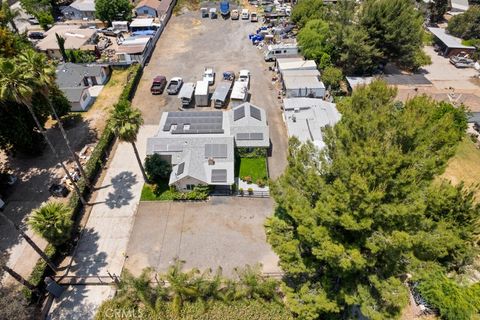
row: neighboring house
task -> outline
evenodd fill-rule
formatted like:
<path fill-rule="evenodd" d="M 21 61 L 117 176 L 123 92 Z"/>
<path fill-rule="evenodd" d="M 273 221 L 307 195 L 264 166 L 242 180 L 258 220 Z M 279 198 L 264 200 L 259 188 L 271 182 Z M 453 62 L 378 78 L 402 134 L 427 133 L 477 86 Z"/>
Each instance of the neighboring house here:
<path fill-rule="evenodd" d="M 268 148 L 270 144 L 266 115 L 264 110 L 249 103 L 245 103 L 228 111 L 188 112 L 163 112 L 160 122 L 160 128 L 157 135 L 147 140 L 147 154 L 158 154 L 173 166 L 168 185 L 172 185 L 181 191 L 191 190 L 197 185 L 210 185 L 218 189 L 229 189 L 234 182 L 235 168 L 235 147 L 254 148 Z"/>
<path fill-rule="evenodd" d="M 301 58 L 278 58 L 276 61 L 277 68 L 281 75 L 285 70 L 317 70 L 317 64 L 312 60 L 304 60 Z"/>
<path fill-rule="evenodd" d="M 151 37 L 147 36 L 140 36 L 138 37 L 130 37 L 124 40 L 118 47 L 116 51 L 117 60 L 120 62 L 125 62 L 130 63 L 134 61 L 138 61 L 138 62 L 142 61 L 144 55 L 151 41 Z"/>
<path fill-rule="evenodd" d="M 62 12 L 66 19 L 75 20 L 95 20 L 95 0 L 77 0 L 68 6 L 63 8 Z"/>
<path fill-rule="evenodd" d="M 90 90 L 95 86 L 104 85 L 107 81 L 110 73 L 110 69 L 107 65 L 89 64 L 85 64 L 63 63 L 58 66 L 56 70 L 56 82 L 58 86 L 66 96 L 72 106 L 71 111 L 85 111 L 94 100 L 95 96 L 99 94 L 99 90 Z"/>
<path fill-rule="evenodd" d="M 407 87 L 415 88 L 432 86 L 432 83 L 422 74 L 384 74 L 375 76 L 367 77 L 355 77 L 347 76 L 346 79 L 350 91 L 354 91 L 358 86 L 370 84 L 374 79 L 380 79 L 385 81 L 388 85 L 397 87 L 400 86 L 404 88 Z"/>
<path fill-rule="evenodd" d="M 163 6 L 161 5 L 162 1 L 156 0 L 141 0 L 135 8 L 135 12 L 137 16 L 152 17 L 161 17 L 166 12 L 162 12 L 162 8 Z"/>
<path fill-rule="evenodd" d="M 428 30 L 434 35 L 434 39 L 436 46 L 439 51 L 443 56 L 448 57 L 454 56 L 462 52 L 469 53 L 467 54 L 472 54 L 476 51 L 476 47 L 463 45 L 461 39 L 448 34 L 447 34 L 445 29 L 439 28 L 429 27 Z"/>
<path fill-rule="evenodd" d="M 52 28 L 45 32 L 45 38 L 41 39 L 36 45 L 37 49 L 47 54 L 49 57 L 61 60 L 62 56 L 57 41 L 56 34 L 57 34 L 65 39 L 65 43 L 64 45 L 65 49 L 75 49 L 96 52 L 96 47 L 94 43 L 97 36 L 96 30 L 87 28 L 81 28 L 77 25 L 54 25 Z"/>
<path fill-rule="evenodd" d="M 341 116 L 337 109 L 335 104 L 320 99 L 302 98 L 288 98 L 283 100 L 284 106 L 284 119 L 286 123 L 288 136 L 291 137 L 296 136 L 300 142 L 304 143 L 308 141 L 312 142 L 318 149 L 323 149 L 325 146 L 322 129 L 328 126 L 334 126 L 341 118 Z"/>

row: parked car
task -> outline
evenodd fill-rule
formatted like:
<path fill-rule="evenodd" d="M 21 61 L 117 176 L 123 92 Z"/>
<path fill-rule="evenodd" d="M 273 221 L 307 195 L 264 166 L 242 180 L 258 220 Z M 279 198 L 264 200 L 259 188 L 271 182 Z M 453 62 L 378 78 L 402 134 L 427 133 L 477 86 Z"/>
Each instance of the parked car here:
<path fill-rule="evenodd" d="M 228 16 L 230 13 L 230 9 L 229 2 L 227 1 L 223 1 L 221 2 L 220 3 L 220 11 L 221 15 L 225 18 L 228 18 Z"/>
<path fill-rule="evenodd" d="M 167 92 L 169 95 L 173 95 L 178 94 L 183 84 L 183 79 L 179 77 L 175 77 L 171 79 L 167 87 Z"/>
<path fill-rule="evenodd" d="M 238 81 L 247 83 L 246 84 L 247 88 L 249 88 L 250 75 L 250 71 L 245 69 L 241 70 L 240 70 L 239 74 Z"/>
<path fill-rule="evenodd" d="M 249 10 L 247 9 L 242 9 L 241 14 L 241 19 L 244 20 L 248 20 L 249 18 Z"/>
<path fill-rule="evenodd" d="M 233 10 L 232 10 L 230 15 L 232 20 L 238 20 L 239 18 L 239 11 L 235 9 Z"/>
<path fill-rule="evenodd" d="M 217 10 L 216 8 L 210 8 L 209 13 L 210 11 L 210 18 L 212 19 L 216 19 L 218 17 Z"/>
<path fill-rule="evenodd" d="M 459 56 L 454 56 L 450 57 L 450 63 L 452 63 L 455 67 L 460 68 L 467 68 L 474 67 L 475 63 L 475 61 L 465 56 L 457 55 Z"/>
<path fill-rule="evenodd" d="M 203 18 L 207 18 L 209 17 L 209 13 L 208 8 L 204 7 L 203 7 L 200 9 L 201 13 L 201 17 Z"/>
<path fill-rule="evenodd" d="M 253 22 L 258 22 L 258 16 L 256 12 L 252 12 L 250 16 L 250 21 Z"/>
<path fill-rule="evenodd" d="M 30 24 L 34 25 L 38 25 L 39 23 L 39 22 L 36 18 L 32 16 L 33 17 L 29 17 L 27 20 Z"/>
<path fill-rule="evenodd" d="M 65 185 L 61 184 L 52 184 L 49 189 L 50 194 L 55 197 L 65 197 L 68 195 L 69 191 L 67 187 Z"/>
<path fill-rule="evenodd" d="M 39 40 L 45 38 L 45 36 L 43 32 L 32 32 L 28 34 L 28 36 L 30 39 Z"/>
<path fill-rule="evenodd" d="M 166 86 L 167 82 L 165 76 L 156 76 L 153 80 L 150 91 L 151 91 L 151 93 L 155 95 L 158 94 L 162 94 Z"/>
<path fill-rule="evenodd" d="M 209 82 L 208 83 L 209 85 L 213 85 L 215 81 L 215 72 L 213 67 L 206 67 L 204 68 L 203 81 Z"/>

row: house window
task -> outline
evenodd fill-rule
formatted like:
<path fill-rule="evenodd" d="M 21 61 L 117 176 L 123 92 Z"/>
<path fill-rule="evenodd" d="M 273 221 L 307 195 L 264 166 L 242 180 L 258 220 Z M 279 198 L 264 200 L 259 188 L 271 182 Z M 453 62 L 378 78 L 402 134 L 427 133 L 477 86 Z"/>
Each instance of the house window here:
<path fill-rule="evenodd" d="M 191 184 L 187 184 L 186 187 L 187 190 L 193 190 L 195 186 L 196 185 Z"/>
<path fill-rule="evenodd" d="M 144 9 L 143 12 L 143 14 L 148 14 L 149 13 L 148 9 Z"/>
<path fill-rule="evenodd" d="M 82 101 L 85 101 L 87 97 L 87 95 L 85 94 L 83 95 L 82 96 Z"/>

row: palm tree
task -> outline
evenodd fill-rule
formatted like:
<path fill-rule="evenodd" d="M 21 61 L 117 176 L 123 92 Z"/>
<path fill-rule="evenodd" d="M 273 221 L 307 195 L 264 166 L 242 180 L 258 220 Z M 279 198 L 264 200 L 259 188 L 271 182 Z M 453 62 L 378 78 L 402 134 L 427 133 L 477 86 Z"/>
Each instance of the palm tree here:
<path fill-rule="evenodd" d="M 22 229 L 7 217 L 4 213 L 0 211 L 0 217 L 1 217 L 5 220 L 18 232 L 22 235 L 22 236 L 27 242 L 47 264 L 53 271 L 57 271 L 55 266 L 49 258 L 35 243 Z"/>
<path fill-rule="evenodd" d="M 32 215 L 28 218 L 28 223 L 34 231 L 55 246 L 61 245 L 70 239 L 73 221 L 71 219 L 71 214 L 72 210 L 65 204 L 57 202 L 47 202 L 37 209 L 33 210 Z"/>
<path fill-rule="evenodd" d="M 131 107 L 130 102 L 123 100 L 116 104 L 111 118 L 111 124 L 116 134 L 120 140 L 131 143 L 137 160 L 141 170 L 144 179 L 147 183 L 148 180 L 141 160 L 135 143 L 137 139 L 137 135 L 141 126 L 143 123 L 143 119 L 140 110 Z"/>
<path fill-rule="evenodd" d="M 40 92 L 44 97 L 52 111 L 52 113 L 59 126 L 63 138 L 67 146 L 68 151 L 72 156 L 80 173 L 88 187 L 92 186 L 86 175 L 80 162 L 78 155 L 72 149 L 68 138 L 64 129 L 61 121 L 54 107 L 49 98 L 50 88 L 56 85 L 55 82 L 55 68 L 50 64 L 48 62 L 45 55 L 31 50 L 27 50 L 19 56 L 20 65 L 31 72 L 33 76 L 37 79 L 37 83 L 40 89 Z"/>
<path fill-rule="evenodd" d="M 16 65 L 14 60 L 6 59 L 0 59 L 0 100 L 9 101 L 14 101 L 26 106 L 35 121 L 37 127 L 44 137 L 55 157 L 59 162 L 68 178 L 74 187 L 82 204 L 87 205 L 78 186 L 73 179 L 71 175 L 61 159 L 47 135 L 47 134 L 43 127 L 40 123 L 33 109 L 32 101 L 32 97 L 37 86 L 37 80 L 33 74 L 20 66 Z"/>

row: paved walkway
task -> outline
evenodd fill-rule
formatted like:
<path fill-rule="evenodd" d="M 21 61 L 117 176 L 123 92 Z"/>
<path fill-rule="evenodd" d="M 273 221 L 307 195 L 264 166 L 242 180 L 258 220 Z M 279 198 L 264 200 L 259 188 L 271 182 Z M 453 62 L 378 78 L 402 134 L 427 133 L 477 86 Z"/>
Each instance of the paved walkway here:
<path fill-rule="evenodd" d="M 127 143 L 120 143 L 114 154 L 111 162 L 96 198 L 91 200 L 94 204 L 84 231 L 79 243 L 69 275 L 88 276 L 108 276 L 108 273 L 120 275 L 125 261 L 125 254 L 131 231 L 143 184 L 143 179 L 131 145 Z M 49 319 L 92 319 L 99 305 L 106 299 L 112 296 L 114 292 L 110 286 L 76 286 L 68 288 L 61 298 L 54 302 L 50 310 Z M 137 145 L 141 158 L 145 159 L 146 145 L 146 138 L 155 134 L 157 126 L 143 126 L 138 135 Z"/>

